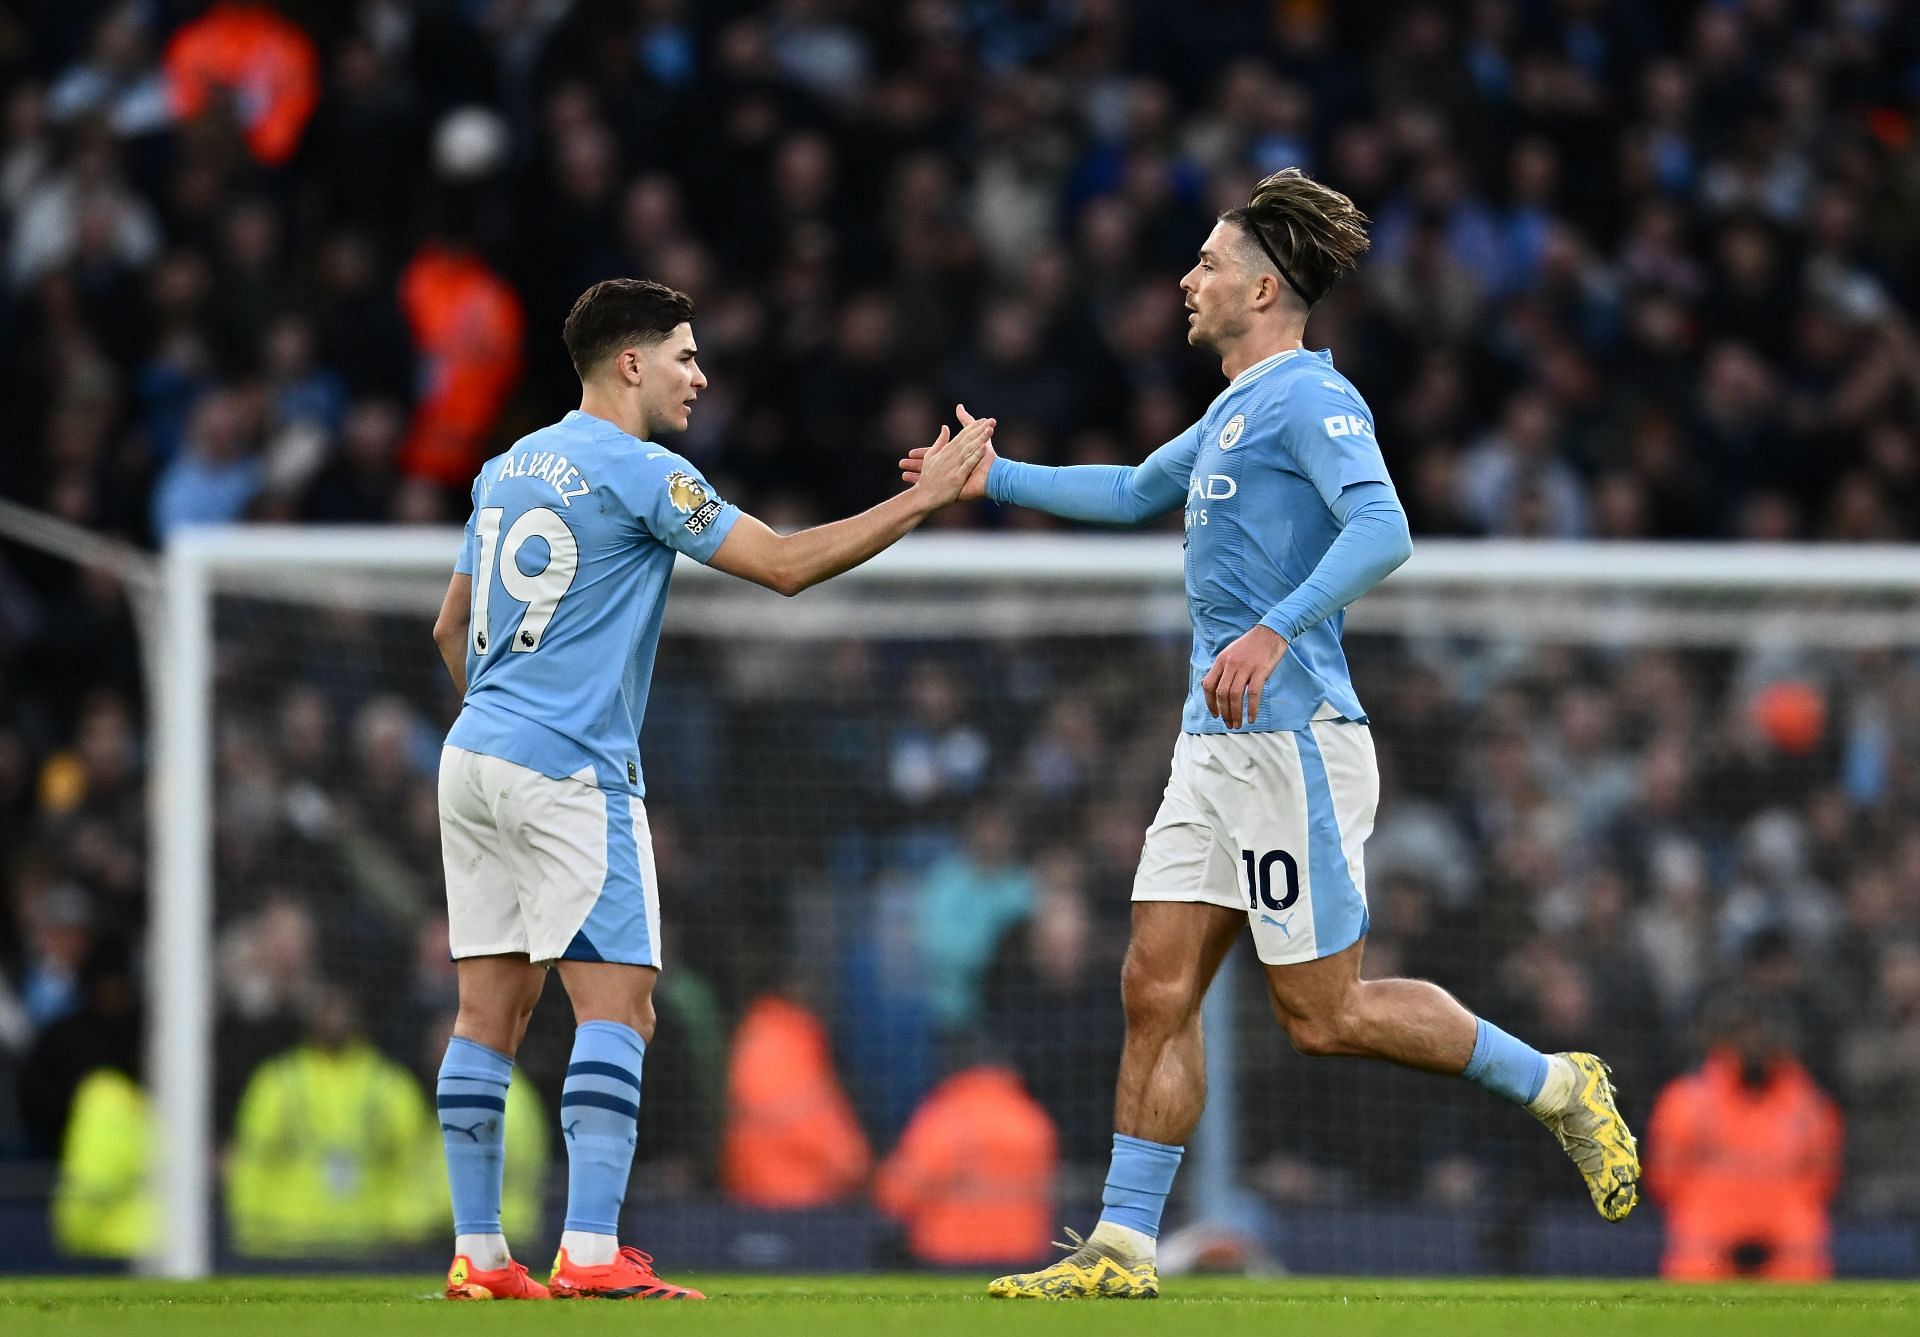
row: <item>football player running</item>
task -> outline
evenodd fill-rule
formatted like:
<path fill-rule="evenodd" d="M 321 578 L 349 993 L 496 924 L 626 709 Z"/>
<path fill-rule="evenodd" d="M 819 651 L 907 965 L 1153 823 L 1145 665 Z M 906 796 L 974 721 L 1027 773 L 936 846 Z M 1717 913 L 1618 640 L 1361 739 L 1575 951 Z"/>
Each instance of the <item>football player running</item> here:
<path fill-rule="evenodd" d="M 1137 524 L 1184 505 L 1186 590 L 1194 630 L 1186 710 L 1162 804 L 1148 831 L 1132 894 L 1134 920 L 1121 983 L 1127 1027 L 1118 1080 L 1111 1165 L 1095 1230 L 1054 1266 L 992 1281 L 995 1297 L 1156 1297 L 1156 1242 L 1163 1206 L 1206 1097 L 1200 1006 L 1226 952 L 1243 929 L 1251 929 L 1275 1015 L 1303 1055 L 1357 1055 L 1464 1078 L 1529 1110 L 1559 1138 L 1605 1220 L 1621 1221 L 1635 1205 L 1640 1171 L 1635 1140 L 1618 1112 L 1607 1066 L 1590 1053 L 1543 1054 L 1472 1013 L 1432 982 L 1360 977 L 1368 919 L 1362 850 L 1373 825 L 1379 782 L 1367 717 L 1353 690 L 1341 641 L 1343 611 L 1411 555 L 1409 530 L 1375 438 L 1373 413 L 1325 352 L 1303 347 L 1308 312 L 1366 251 L 1365 218 L 1346 196 L 1289 168 L 1259 182 L 1246 205 L 1220 216 L 1182 283 L 1191 344 L 1216 352 L 1229 383 L 1200 420 L 1137 466 L 1040 467 L 998 458 L 989 444 L 964 493 L 1088 522 Z M 916 450 L 900 464 L 907 481 L 925 478 L 935 456 Z"/>

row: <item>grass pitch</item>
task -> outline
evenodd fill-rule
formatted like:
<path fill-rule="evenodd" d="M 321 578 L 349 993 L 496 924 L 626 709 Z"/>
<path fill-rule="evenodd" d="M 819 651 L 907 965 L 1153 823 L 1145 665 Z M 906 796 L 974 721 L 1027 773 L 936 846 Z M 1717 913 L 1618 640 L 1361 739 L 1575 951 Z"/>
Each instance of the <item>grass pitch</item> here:
<path fill-rule="evenodd" d="M 184 1284 L 122 1279 L 23 1279 L 0 1281 L 0 1333 L 56 1337 L 98 1334 L 267 1334 L 272 1337 L 535 1333 L 657 1333 L 944 1337 L 1149 1333 L 1214 1337 L 1228 1333 L 1474 1337 L 1490 1334 L 1798 1334 L 1914 1334 L 1920 1331 L 1920 1285 L 1835 1284 L 1817 1287 L 1672 1287 L 1650 1282 L 1495 1282 L 1173 1278 L 1161 1300 L 1152 1303 L 991 1301 L 977 1279 L 913 1276 L 812 1277 L 676 1276 L 716 1297 L 707 1303 L 450 1304 L 439 1300 L 434 1276 L 323 1279 L 236 1278 Z"/>

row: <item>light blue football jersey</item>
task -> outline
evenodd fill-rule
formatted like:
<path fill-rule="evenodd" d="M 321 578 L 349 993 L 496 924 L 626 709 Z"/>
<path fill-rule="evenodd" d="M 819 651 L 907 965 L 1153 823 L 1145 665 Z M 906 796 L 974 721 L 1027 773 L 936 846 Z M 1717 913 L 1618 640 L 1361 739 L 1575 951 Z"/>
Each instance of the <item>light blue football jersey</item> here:
<path fill-rule="evenodd" d="M 574 410 L 559 422 L 529 434 L 483 466 L 473 486 L 473 508 L 455 570 L 472 576 L 474 594 L 466 657 L 468 685 L 462 709 L 446 740 L 452 746 L 507 760 L 559 779 L 589 769 L 601 787 L 644 794 L 638 743 L 676 553 L 708 562 L 740 516 L 686 459 L 656 444 L 636 439 L 603 419 Z"/>
<path fill-rule="evenodd" d="M 1200 683 L 1221 651 L 1251 628 L 1310 575 L 1341 529 L 1330 508 L 1343 489 L 1360 483 L 1390 483 L 1369 407 L 1349 382 L 1334 369 L 1329 352 L 1300 349 L 1279 353 L 1248 368 L 1232 381 L 1194 426 L 1163 448 L 1170 471 L 1187 478 L 1185 576 L 1193 636 L 1183 729 L 1191 733 L 1225 733 L 1226 725 L 1208 713 Z M 1259 716 L 1241 731 L 1300 730 L 1316 717 L 1366 718 L 1353 687 L 1341 642 L 1344 613 L 1340 611 L 1295 637 L 1263 692 Z"/>

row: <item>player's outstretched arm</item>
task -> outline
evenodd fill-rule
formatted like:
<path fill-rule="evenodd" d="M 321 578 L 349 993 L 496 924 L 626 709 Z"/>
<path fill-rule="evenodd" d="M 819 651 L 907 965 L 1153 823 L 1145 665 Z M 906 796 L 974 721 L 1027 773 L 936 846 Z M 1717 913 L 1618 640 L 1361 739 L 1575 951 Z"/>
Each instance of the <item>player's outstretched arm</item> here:
<path fill-rule="evenodd" d="M 435 623 L 432 634 L 444 663 L 457 691 L 464 694 L 466 687 L 466 643 L 469 630 L 472 576 L 457 572 L 452 578 Z"/>
<path fill-rule="evenodd" d="M 960 434 L 951 437 L 944 426 L 935 444 L 917 452 L 924 460 L 911 488 L 858 515 L 789 535 L 779 534 L 752 516 L 742 515 L 711 558 L 708 565 L 790 596 L 861 564 L 904 537 L 930 515 L 961 498 L 984 453 L 989 453 L 994 419 L 969 419 Z"/>
<path fill-rule="evenodd" d="M 1136 525 L 1172 509 L 1184 502 L 1197 438 L 1191 430 L 1160 448 L 1139 466 L 1041 466 L 1002 459 L 989 447 L 962 494 L 963 498 L 983 498 L 1037 509 L 1069 519 L 1101 524 Z M 904 481 L 913 482 L 920 474 L 926 453 L 922 447 L 898 462 Z M 955 407 L 962 423 L 973 422 L 963 404 Z"/>

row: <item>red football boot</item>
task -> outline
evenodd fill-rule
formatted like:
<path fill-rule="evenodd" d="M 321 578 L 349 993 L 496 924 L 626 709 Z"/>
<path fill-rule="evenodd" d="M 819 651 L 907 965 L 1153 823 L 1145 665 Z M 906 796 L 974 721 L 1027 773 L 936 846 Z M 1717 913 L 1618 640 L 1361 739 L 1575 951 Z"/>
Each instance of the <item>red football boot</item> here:
<path fill-rule="evenodd" d="M 489 1300 L 498 1299 L 543 1300 L 551 1298 L 548 1288 L 531 1278 L 526 1267 L 511 1260 L 505 1268 L 487 1271 L 476 1270 L 465 1255 L 458 1255 L 449 1268 L 444 1295 L 449 1300 Z"/>
<path fill-rule="evenodd" d="M 557 1254 L 549 1282 L 554 1298 L 705 1300 L 705 1296 L 699 1291 L 665 1282 L 654 1272 L 652 1256 L 632 1247 L 621 1247 L 612 1263 L 593 1267 L 572 1263 L 563 1247 Z"/>

